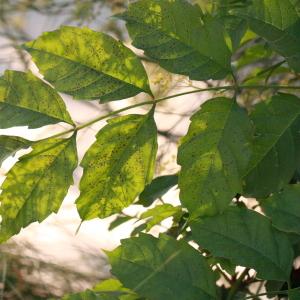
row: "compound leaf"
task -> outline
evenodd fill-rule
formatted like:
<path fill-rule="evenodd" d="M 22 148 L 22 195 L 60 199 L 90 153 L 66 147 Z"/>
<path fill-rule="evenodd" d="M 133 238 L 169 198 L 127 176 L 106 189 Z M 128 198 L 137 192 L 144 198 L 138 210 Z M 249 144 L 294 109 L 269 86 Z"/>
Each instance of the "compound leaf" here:
<path fill-rule="evenodd" d="M 84 170 L 83 176 L 80 183 L 80 189 L 81 193 L 76 203 L 80 215 L 83 220 L 91 219 L 96 217 L 105 218 L 115 213 L 119 213 L 122 209 L 130 205 L 143 190 L 146 184 L 150 182 L 153 176 L 155 162 L 157 149 L 157 131 L 155 122 L 153 118 L 153 110 L 148 115 L 129 115 L 115 118 L 109 120 L 107 125 L 97 134 L 96 141 L 87 152 L 81 164 Z"/>
<path fill-rule="evenodd" d="M 295 185 L 290 185 L 286 186 L 283 190 L 273 194 L 269 198 L 260 200 L 261 207 L 262 207 L 266 215 L 271 218 L 273 226 L 277 228 L 282 231 L 287 232 L 293 233 L 300 234 L 300 184 Z"/>
<path fill-rule="evenodd" d="M 258 277 L 264 279 L 284 281 L 288 280 L 293 262 L 293 251 L 287 236 L 273 227 L 269 219 L 258 213 L 244 208 L 232 207 L 220 215 L 198 219 L 191 223 L 192 234 L 196 242 L 202 247 L 210 251 L 214 257 L 223 257 L 229 259 L 235 264 L 255 269 L 258 273 Z"/>
<path fill-rule="evenodd" d="M 300 99 L 294 95 L 284 94 L 279 94 L 266 101 L 260 103 L 256 105 L 254 111 L 249 115 L 254 125 L 255 129 L 253 145 L 253 154 L 246 172 L 244 180 L 244 194 L 253 197 L 266 197 L 272 192 L 278 191 L 290 181 L 299 163 L 300 145 L 300 135 L 299 131 L 300 121 Z"/>
<path fill-rule="evenodd" d="M 77 165 L 76 140 L 75 135 L 68 139 L 51 139 L 39 142 L 33 145 L 33 150 L 29 154 L 22 156 L 13 168 L 9 171 L 5 180 L 1 187 L 2 191 L 0 198 L 1 205 L 0 212 L 2 219 L 0 230 L 0 242 L 5 241 L 31 223 L 36 221 L 41 222 L 49 215 L 54 212 L 57 212 L 67 192 L 69 187 L 73 182 L 73 172 Z"/>
<path fill-rule="evenodd" d="M 210 78 L 217 79 L 223 78 L 231 71 L 230 60 L 231 54 L 225 42 L 224 31 L 221 22 L 210 16 L 204 16 L 199 8 L 190 4 L 186 1 L 182 0 L 143 0 L 130 4 L 128 10 L 118 17 L 126 21 L 128 31 L 133 41 L 133 45 L 138 48 L 143 49 L 146 55 L 159 63 L 162 67 L 171 72 L 186 75 L 195 80 L 205 80 Z"/>
<path fill-rule="evenodd" d="M 299 7 L 300 9 L 299 1 L 295 0 L 277 1 L 279 0 L 253 0 L 251 5 L 248 9 L 242 8 L 234 12 L 237 16 L 246 18 L 248 21 L 251 29 L 257 34 L 265 39 L 269 43 L 271 47 L 281 55 L 285 57 L 288 63 L 295 71 L 300 72 L 300 20 Z"/>
<path fill-rule="evenodd" d="M 27 126 L 30 128 L 35 128 L 50 124 L 61 122 L 65 122 L 73 125 L 73 122 L 62 99 L 58 93 L 40 79 L 36 77 L 30 72 L 24 73 L 25 72 L 7 70 L 0 79 L 0 128 L 7 128 L 17 126 Z"/>
<path fill-rule="evenodd" d="M 112 266 L 112 273 L 127 287 L 148 299 L 155 300 L 162 300 L 166 299 L 181 300 L 193 299 L 210 300 L 216 299 L 215 277 L 202 255 L 184 241 L 178 241 L 166 235 L 161 235 L 158 239 L 144 233 L 138 237 L 122 240 L 120 246 L 112 252 L 108 253 L 109 259 Z"/>
<path fill-rule="evenodd" d="M 224 98 L 216 98 L 208 101 L 202 106 L 201 110 L 192 116 L 191 123 L 187 134 L 183 139 L 178 152 L 178 162 L 182 167 L 179 176 L 180 198 L 183 204 L 189 211 L 192 216 L 207 215 L 211 215 L 224 210 L 237 193 L 242 190 L 242 178 L 248 164 L 251 153 L 250 144 L 252 136 L 252 129 L 246 111 L 238 106 L 235 100 Z"/>
<path fill-rule="evenodd" d="M 8 157 L 14 155 L 18 150 L 26 148 L 30 146 L 32 142 L 22 138 L 14 136 L 0 136 L 0 166 L 4 160 Z"/>
<path fill-rule="evenodd" d="M 135 54 L 120 42 L 105 34 L 100 32 L 96 32 L 87 28 L 80 28 L 67 26 L 63 26 L 55 31 L 45 33 L 37 39 L 22 45 L 31 55 L 46 80 L 53 84 L 57 90 L 71 95 L 76 99 L 100 99 L 104 102 L 123 99 L 133 96 L 141 92 L 145 92 L 151 94 L 146 73 L 142 64 Z"/>

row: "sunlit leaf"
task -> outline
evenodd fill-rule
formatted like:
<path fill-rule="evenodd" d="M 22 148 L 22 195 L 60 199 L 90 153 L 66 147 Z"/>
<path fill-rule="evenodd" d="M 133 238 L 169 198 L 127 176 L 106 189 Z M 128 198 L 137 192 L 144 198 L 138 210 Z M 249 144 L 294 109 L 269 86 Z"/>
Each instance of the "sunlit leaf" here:
<path fill-rule="evenodd" d="M 65 122 L 74 125 L 62 99 L 57 92 L 30 72 L 26 73 L 18 71 L 5 71 L 5 74 L 0 79 L 0 128 L 7 128 L 17 126 L 27 126 L 31 128 L 35 128 L 50 124 L 61 122 Z"/>
<path fill-rule="evenodd" d="M 196 242 L 202 247 L 208 250 L 214 256 L 227 258 L 237 265 L 253 268 L 258 272 L 258 278 L 285 281 L 289 278 L 293 260 L 293 251 L 290 243 L 286 235 L 274 228 L 268 218 L 253 211 L 244 208 L 232 207 L 219 216 L 201 218 L 191 223 L 192 234 Z"/>
<path fill-rule="evenodd" d="M 113 214 L 118 213 L 124 208 L 131 204 L 143 190 L 145 186 L 152 180 L 157 148 L 157 131 L 153 116 L 153 110 L 148 115 L 129 115 L 110 119 L 105 127 L 98 132 L 96 142 L 91 146 L 80 165 L 85 169 L 80 184 L 80 189 L 81 193 L 76 203 L 80 215 L 83 220 L 91 219 L 97 217 L 104 218 Z"/>
<path fill-rule="evenodd" d="M 134 46 L 144 50 L 146 55 L 158 62 L 162 67 L 171 72 L 186 75 L 192 79 L 199 80 L 224 78 L 231 71 L 230 62 L 230 52 L 225 42 L 224 34 L 224 30 L 221 22 L 209 16 L 204 16 L 200 9 L 183 0 L 143 0 L 130 4 L 128 10 L 119 17 L 126 21 L 127 28 L 132 39 Z"/>
<path fill-rule="evenodd" d="M 161 235 L 158 239 L 142 233 L 140 237 L 122 240 L 120 246 L 112 252 L 108 253 L 109 259 L 112 266 L 112 272 L 123 284 L 147 299 L 156 300 L 163 300 L 168 299 L 177 300 L 188 300 L 192 299 L 211 300 L 216 299 L 215 281 L 214 276 L 202 255 L 184 241 L 178 241 L 166 235 Z"/>
<path fill-rule="evenodd" d="M 105 34 L 100 32 L 96 32 L 85 27 L 81 28 L 64 26 L 59 29 L 51 32 L 45 33 L 36 40 L 24 44 L 24 48 L 31 54 L 34 61 L 46 80 L 53 84 L 57 90 L 71 95 L 77 99 L 100 99 L 104 102 L 108 101 L 124 99 L 135 95 L 141 92 L 151 93 L 148 83 L 147 75 L 142 64 L 135 54 L 120 42 Z"/>
<path fill-rule="evenodd" d="M 189 210 L 190 214 L 194 216 L 201 215 L 211 215 L 224 210 L 237 193 L 242 190 L 242 178 L 248 164 L 250 158 L 251 152 L 250 146 L 252 130 L 246 111 L 238 106 L 235 100 L 224 98 L 217 98 L 207 101 L 197 113 L 192 116 L 189 130 L 187 134 L 183 139 L 178 152 L 178 162 L 182 167 L 179 176 L 180 198 L 183 205 Z"/>
<path fill-rule="evenodd" d="M 51 139 L 39 142 L 33 145 L 33 151 L 21 157 L 19 162 L 9 171 L 5 180 L 1 187 L 2 191 L 0 198 L 0 212 L 2 220 L 0 230 L 0 242 L 5 241 L 12 236 L 31 223 L 36 221 L 41 222 L 53 212 L 57 212 L 70 186 L 73 182 L 73 172 L 77 165 L 76 140 L 75 135 L 68 139 Z"/>

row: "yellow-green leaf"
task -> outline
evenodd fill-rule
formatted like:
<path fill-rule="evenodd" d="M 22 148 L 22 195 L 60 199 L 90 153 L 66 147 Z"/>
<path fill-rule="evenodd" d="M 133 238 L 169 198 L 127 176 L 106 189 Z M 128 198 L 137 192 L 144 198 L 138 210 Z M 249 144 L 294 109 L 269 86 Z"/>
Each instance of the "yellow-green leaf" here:
<path fill-rule="evenodd" d="M 105 127 L 98 132 L 96 141 L 87 152 L 81 164 L 84 170 L 83 176 L 80 183 L 80 189 L 81 193 L 76 203 L 80 215 L 83 220 L 90 219 L 97 217 L 104 218 L 120 211 L 132 203 L 143 190 L 146 185 L 152 180 L 157 148 L 157 131 L 153 116 L 153 111 L 146 115 L 129 115 L 110 119 Z"/>
<path fill-rule="evenodd" d="M 73 122 L 62 99 L 56 91 L 40 79 L 36 77 L 30 72 L 26 73 L 18 71 L 7 70 L 4 75 L 0 79 L 0 128 L 7 128 L 17 126 L 27 126 L 31 128 L 35 128 L 50 124 L 61 122 L 65 122 L 73 125 Z"/>
<path fill-rule="evenodd" d="M 0 198 L 0 212 L 2 220 L 0 228 L 0 242 L 5 241 L 31 223 L 36 221 L 41 222 L 53 212 L 57 212 L 70 186 L 73 182 L 73 172 L 77 165 L 76 137 L 74 136 L 68 139 L 51 139 L 39 142 L 33 145 L 33 151 L 21 157 L 14 167 L 9 171 L 5 180 L 1 187 L 2 191 Z"/>
<path fill-rule="evenodd" d="M 50 32 L 45 33 L 35 40 L 24 44 L 23 47 L 31 54 L 34 61 L 46 80 L 53 84 L 57 90 L 71 95 L 77 99 L 100 99 L 105 102 L 108 101 L 124 99 L 135 95 L 141 92 L 145 92 L 151 94 L 146 73 L 142 64 L 134 53 L 120 42 L 103 33 L 94 31 L 86 27 L 82 28 L 63 26 L 60 29 Z"/>

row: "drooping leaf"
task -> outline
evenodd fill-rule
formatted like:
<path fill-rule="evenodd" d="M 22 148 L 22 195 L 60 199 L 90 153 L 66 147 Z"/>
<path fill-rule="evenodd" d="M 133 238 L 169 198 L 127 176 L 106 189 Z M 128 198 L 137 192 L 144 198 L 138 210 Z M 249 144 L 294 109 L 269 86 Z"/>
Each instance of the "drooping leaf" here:
<path fill-rule="evenodd" d="M 14 167 L 9 171 L 5 180 L 1 187 L 2 191 L 0 198 L 0 212 L 2 220 L 0 230 L 0 242 L 5 241 L 31 223 L 36 221 L 41 222 L 53 212 L 57 212 L 69 188 L 73 181 L 73 172 L 77 165 L 76 140 L 75 136 L 68 139 L 51 139 L 39 142 L 33 145 L 33 151 L 21 157 Z"/>
<path fill-rule="evenodd" d="M 0 79 L 0 128 L 7 128 L 17 126 L 27 126 L 30 128 L 36 128 L 45 125 L 61 122 L 65 122 L 73 125 L 73 122 L 62 99 L 57 92 L 41 80 L 29 72 L 27 73 L 16 71 L 7 70 Z"/>
<path fill-rule="evenodd" d="M 170 190 L 173 186 L 177 185 L 178 181 L 178 175 L 167 175 L 165 176 L 161 176 L 154 179 L 153 179 L 151 183 L 145 187 L 144 191 L 140 194 L 138 203 L 136 204 L 141 204 L 146 207 L 151 205 L 155 200 L 161 197 Z"/>
<path fill-rule="evenodd" d="M 235 100 L 224 98 L 216 98 L 207 101 L 197 113 L 192 116 L 189 130 L 187 134 L 183 139 L 178 152 L 178 162 L 182 168 L 179 176 L 180 198 L 182 203 L 189 211 L 192 216 L 205 215 L 211 215 L 224 210 L 236 194 L 240 192 L 242 188 L 242 178 L 249 161 L 251 153 L 250 145 L 252 129 L 246 111 L 238 106 Z"/>
<path fill-rule="evenodd" d="M 133 219 L 131 216 L 127 216 L 119 215 L 115 220 L 110 223 L 109 227 L 109 231 L 110 231 L 123 224 Z"/>
<path fill-rule="evenodd" d="M 210 16 L 204 16 L 200 9 L 184 0 L 142 0 L 135 3 L 130 4 L 128 10 L 119 17 L 125 21 L 134 46 L 144 50 L 146 55 L 159 63 L 162 67 L 171 72 L 186 75 L 195 80 L 203 80 L 211 78 L 216 79 L 224 78 L 231 71 L 230 60 L 230 52 L 225 42 L 223 25 L 219 20 Z"/>
<path fill-rule="evenodd" d="M 14 155 L 18 150 L 29 147 L 30 146 L 32 142 L 22 138 L 14 136 L 0 136 L 0 166 L 4 160 L 8 157 Z"/>
<path fill-rule="evenodd" d="M 83 220 L 91 219 L 97 217 L 104 218 L 113 214 L 118 213 L 124 208 L 131 204 L 143 190 L 146 184 L 150 182 L 153 176 L 157 147 L 157 132 L 156 125 L 153 118 L 153 110 L 148 115 L 129 115 L 115 118 L 109 120 L 107 125 L 97 134 L 97 140 L 87 152 L 81 164 L 84 170 L 80 185 L 81 194 L 76 202 L 79 213 Z"/>
<path fill-rule="evenodd" d="M 146 222 L 147 225 L 146 230 L 148 231 L 154 226 L 160 223 L 167 218 L 177 215 L 178 215 L 182 214 L 182 210 L 180 206 L 176 206 L 176 207 L 170 204 L 161 204 L 163 205 L 158 205 L 153 208 L 146 211 L 140 216 L 140 219 L 148 219 Z"/>
<path fill-rule="evenodd" d="M 196 242 L 202 247 L 210 251 L 213 256 L 230 259 L 234 264 L 256 269 L 259 278 L 273 280 L 286 281 L 289 277 L 293 260 L 293 251 L 290 243 L 286 235 L 274 228 L 268 218 L 253 211 L 244 208 L 232 207 L 222 214 L 212 217 L 201 218 L 191 223 L 192 233 Z"/>
<path fill-rule="evenodd" d="M 57 90 L 71 95 L 76 99 L 100 99 L 104 102 L 123 99 L 133 96 L 141 92 L 145 92 L 151 94 L 146 73 L 142 64 L 135 54 L 120 42 L 105 34 L 100 32 L 96 32 L 87 28 L 81 28 L 66 26 L 62 26 L 60 29 L 50 32 L 45 33 L 36 40 L 24 44 L 24 48 L 31 54 L 34 61 L 46 80 L 53 84 Z"/>
<path fill-rule="evenodd" d="M 300 14 L 299 10 L 300 6 L 299 1 L 295 0 L 277 1 L 279 0 L 253 0 L 251 6 L 247 9 L 243 8 L 232 12 L 237 16 L 246 18 L 248 21 L 251 29 L 257 34 L 265 39 L 269 43 L 271 47 L 281 55 L 285 57 L 291 68 L 300 73 Z"/>
<path fill-rule="evenodd" d="M 214 276 L 202 255 L 184 241 L 178 241 L 166 235 L 161 235 L 158 239 L 146 234 L 141 234 L 140 237 L 122 240 L 120 246 L 112 252 L 108 254 L 110 262 L 112 266 L 112 273 L 127 287 L 148 299 L 155 300 L 166 300 L 164 299 L 180 300 L 195 299 L 208 300 L 216 299 L 216 292 Z"/>
<path fill-rule="evenodd" d="M 98 284 L 91 290 L 87 290 L 76 294 L 68 295 L 64 296 L 61 300 L 135 300 L 140 299 L 139 296 L 134 293 L 128 289 L 123 287 L 123 285 L 116 279 L 108 279 Z"/>
<path fill-rule="evenodd" d="M 264 102 L 258 104 L 250 115 L 255 128 L 255 137 L 253 143 L 253 154 L 248 167 L 247 171 L 245 175 L 244 194 L 253 197 L 266 197 L 272 192 L 278 191 L 290 181 L 299 163 L 300 145 L 300 134 L 299 130 L 300 122 L 300 99 L 294 95 L 284 94 L 279 94 Z"/>
<path fill-rule="evenodd" d="M 273 194 L 269 198 L 260 200 L 261 207 L 262 207 L 265 213 L 272 221 L 273 225 L 277 228 L 282 231 L 293 233 L 300 234 L 300 184 L 295 185 L 290 185 L 286 186 L 283 190 Z"/>

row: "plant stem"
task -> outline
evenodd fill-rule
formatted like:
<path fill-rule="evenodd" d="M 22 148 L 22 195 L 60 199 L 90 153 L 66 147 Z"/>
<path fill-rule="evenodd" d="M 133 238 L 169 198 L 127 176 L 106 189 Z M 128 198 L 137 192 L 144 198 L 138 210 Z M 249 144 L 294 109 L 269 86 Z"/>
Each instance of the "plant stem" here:
<path fill-rule="evenodd" d="M 247 274 L 248 274 L 249 270 L 247 267 L 241 274 L 237 280 L 232 284 L 234 285 L 232 285 L 227 297 L 227 300 L 231 300 L 235 297 L 234 296 L 238 291 L 243 280 Z"/>
<path fill-rule="evenodd" d="M 298 288 L 289 289 L 289 290 L 273 291 L 263 293 L 245 297 L 245 299 L 251 299 L 256 298 L 261 296 L 272 295 L 284 295 L 288 294 L 289 291 L 291 291 L 300 290 L 300 287 L 296 287 Z"/>
<path fill-rule="evenodd" d="M 42 140 L 52 139 L 50 138 L 56 138 L 72 132 L 78 131 L 89 126 L 94 124 L 107 118 L 118 114 L 125 111 L 138 107 L 146 105 L 151 105 L 174 98 L 179 97 L 185 95 L 210 91 L 214 91 L 225 90 L 223 91 L 232 90 L 237 90 L 237 85 L 227 85 L 229 86 L 211 87 L 201 89 L 197 89 L 168 96 L 161 98 L 142 102 L 128 106 L 98 117 L 86 123 L 68 130 L 62 132 L 49 137 Z M 238 88 L 241 89 L 263 89 L 261 90 L 270 89 L 283 89 L 300 90 L 300 86 L 294 86 L 272 85 L 266 85 L 268 86 L 260 85 L 240 85 Z"/>

